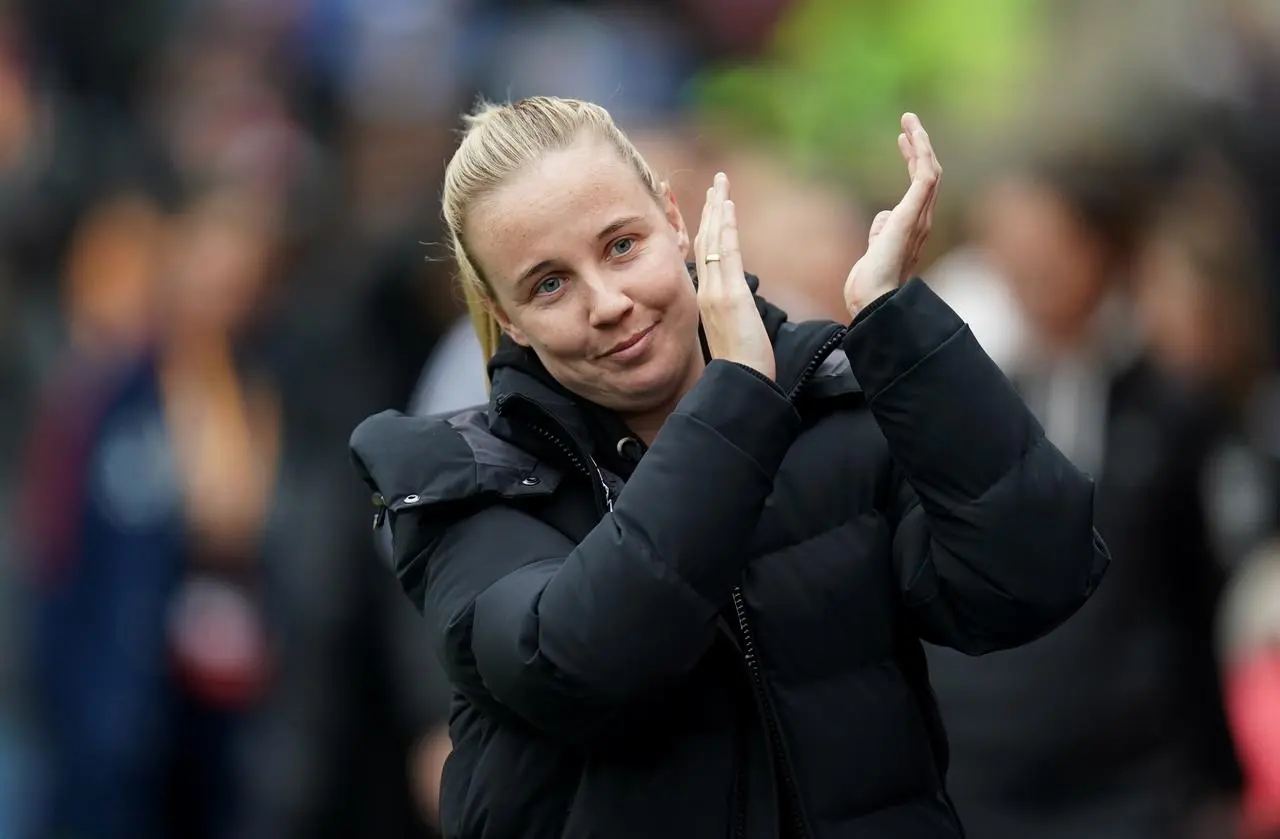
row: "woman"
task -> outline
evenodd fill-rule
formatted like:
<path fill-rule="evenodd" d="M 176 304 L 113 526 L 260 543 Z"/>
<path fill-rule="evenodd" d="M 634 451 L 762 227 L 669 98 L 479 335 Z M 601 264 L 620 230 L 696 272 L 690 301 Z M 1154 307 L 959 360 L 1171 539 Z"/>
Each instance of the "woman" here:
<path fill-rule="evenodd" d="M 899 142 L 912 182 L 899 206 L 876 217 L 865 256 L 852 268 L 843 294 L 854 324 L 794 323 L 754 294 L 740 262 L 734 206 L 723 174 L 709 190 L 696 241 L 696 290 L 686 266 L 688 230 L 671 195 L 602 108 L 578 101 L 535 98 L 477 112 L 446 172 L 443 203 L 472 316 L 491 364 L 489 408 L 439 420 L 380 413 L 353 432 L 353 458 L 379 504 L 375 524 L 402 585 L 436 631 L 456 696 L 441 803 L 444 834 L 451 837 L 958 837 L 963 832 L 943 790 L 946 746 L 923 666 L 920 638 L 979 653 L 1025 642 L 1052 630 L 1088 598 L 1109 560 L 1092 531 L 1092 484 L 1054 449 L 960 320 L 917 279 L 900 288 L 927 233 L 940 170 L 919 119 L 905 115 Z"/>

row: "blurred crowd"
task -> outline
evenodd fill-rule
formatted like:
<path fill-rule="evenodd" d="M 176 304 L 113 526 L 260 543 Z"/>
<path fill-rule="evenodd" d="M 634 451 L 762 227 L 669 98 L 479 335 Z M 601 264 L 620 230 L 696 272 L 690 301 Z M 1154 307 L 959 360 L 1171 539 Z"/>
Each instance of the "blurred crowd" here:
<path fill-rule="evenodd" d="M 389 406 L 426 414 L 485 400 L 483 361 L 461 312 L 441 234 L 437 188 L 462 110 L 478 95 L 572 94 L 608 105 L 694 215 L 715 170 L 731 174 L 748 268 L 793 318 L 844 318 L 841 281 L 865 245 L 866 222 L 889 196 L 859 194 L 790 164 L 782 151 L 743 138 L 698 108 L 695 80 L 715 64 L 757 60 L 794 4 L 785 0 L 166 0 L 3 0 L 0 16 L 0 615 L 0 838 L 432 837 L 449 702 L 427 631 L 369 545 L 371 507 L 347 461 L 346 437 L 360 418 Z M 1029 131 L 1015 154 L 992 153 L 949 199 L 925 276 L 968 321 L 1064 452 L 1098 479 L 1098 521 L 1115 559 L 1105 584 L 1075 620 L 1027 648 L 974 660 L 930 649 L 930 667 L 952 739 L 951 787 L 973 837 L 1123 838 L 1280 836 L 1280 82 L 1280 42 L 1269 2 L 1204 2 L 1221 9 L 1213 68 L 1171 93 L 1108 101 L 1108 118 Z"/>

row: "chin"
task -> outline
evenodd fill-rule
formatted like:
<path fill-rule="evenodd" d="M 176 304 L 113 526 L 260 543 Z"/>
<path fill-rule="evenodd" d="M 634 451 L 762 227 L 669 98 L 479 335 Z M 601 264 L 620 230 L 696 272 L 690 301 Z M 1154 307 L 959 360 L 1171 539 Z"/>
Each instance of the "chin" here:
<path fill-rule="evenodd" d="M 630 413 L 636 413 L 655 409 L 678 398 L 678 391 L 683 382 L 682 367 L 669 358 L 656 358 L 626 371 L 614 371 L 600 383 L 601 387 L 602 404 L 614 410 Z"/>

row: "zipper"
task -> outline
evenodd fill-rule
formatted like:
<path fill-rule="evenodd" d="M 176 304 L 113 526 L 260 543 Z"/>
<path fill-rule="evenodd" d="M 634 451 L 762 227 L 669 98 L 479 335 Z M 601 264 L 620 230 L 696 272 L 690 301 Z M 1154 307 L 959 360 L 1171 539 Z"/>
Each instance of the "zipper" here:
<path fill-rule="evenodd" d="M 761 661 L 756 649 L 754 634 L 746 607 L 743 589 L 740 583 L 733 588 L 731 594 L 743 658 L 749 674 L 753 693 L 764 720 L 773 770 L 779 786 L 779 826 L 791 829 L 788 839 L 805 839 L 807 835 L 799 795 L 786 753 L 784 740 L 769 693 Z M 813 355 L 788 395 L 792 402 L 821 365 L 845 336 L 847 329 L 839 326 L 823 343 Z M 745 788 L 740 787 L 734 813 L 735 823 L 734 836 L 740 839 L 745 836 Z M 784 823 L 784 819 L 788 814 L 790 818 Z"/>
<path fill-rule="evenodd" d="M 779 781 L 779 820 L 781 825 L 784 807 L 789 811 L 792 833 L 788 839 L 803 839 L 807 836 L 798 793 L 784 749 L 784 741 L 768 691 L 760 659 L 756 652 L 754 636 L 746 608 L 742 587 L 738 585 L 733 588 L 731 596 L 743 649 L 744 659 L 750 675 L 753 691 L 764 718 L 773 765 Z"/>
<path fill-rule="evenodd" d="M 846 335 L 848 329 L 844 327 L 838 327 L 821 346 L 813 356 L 788 395 L 789 400 L 794 401 L 803 387 Z"/>

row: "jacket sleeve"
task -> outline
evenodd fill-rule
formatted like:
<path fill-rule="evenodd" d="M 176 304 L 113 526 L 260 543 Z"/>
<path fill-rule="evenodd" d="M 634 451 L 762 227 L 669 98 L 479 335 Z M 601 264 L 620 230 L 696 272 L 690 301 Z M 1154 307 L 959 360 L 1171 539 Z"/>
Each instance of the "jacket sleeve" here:
<path fill-rule="evenodd" d="M 1093 527 L 1093 483 L 1053 446 L 1003 374 L 980 347 L 967 326 L 925 283 L 915 278 L 862 313 L 847 334 L 844 347 L 886 441 L 898 475 L 891 500 L 894 562 L 904 601 L 922 639 L 974 655 L 1027 643 L 1049 632 L 1073 614 L 1093 592 L 1110 561 L 1106 549 Z"/>
<path fill-rule="evenodd" d="M 690 671 L 710 645 L 715 618 L 740 576 L 750 529 L 741 524 L 758 519 L 783 457 L 799 430 L 799 416 L 780 389 L 740 365 L 715 360 L 666 423 L 616 501 L 613 510 L 577 545 L 543 522 L 509 505 L 489 505 L 479 511 L 451 516 L 435 507 L 398 518 L 393 539 L 412 542 L 416 561 L 427 565 L 423 610 L 442 635 L 445 662 L 455 686 L 482 703 L 490 698 L 537 728 L 570 741 L 588 739 L 656 689 Z"/>

